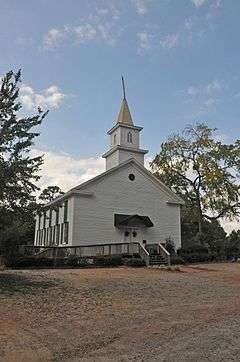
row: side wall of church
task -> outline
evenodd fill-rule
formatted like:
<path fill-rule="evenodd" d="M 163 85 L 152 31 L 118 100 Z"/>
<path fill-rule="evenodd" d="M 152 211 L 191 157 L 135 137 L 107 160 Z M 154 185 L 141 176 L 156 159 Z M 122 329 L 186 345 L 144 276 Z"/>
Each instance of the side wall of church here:
<path fill-rule="evenodd" d="M 150 243 L 163 241 L 170 237 L 174 242 L 177 249 L 181 244 L 180 221 L 180 206 L 166 203 L 171 200 L 171 196 L 161 189 L 143 172 L 132 163 L 121 168 L 110 175 L 100 179 L 97 183 L 88 185 L 85 189 L 94 193 L 94 197 L 88 198 L 75 197 L 74 204 L 73 227 L 73 245 L 82 245 L 124 242 L 124 232 L 114 226 L 114 214 L 138 214 L 144 216 L 148 216 L 152 221 L 155 227 L 149 228 L 144 228 L 140 237 Z M 131 181 L 128 174 L 135 174 L 135 180 Z"/>
<path fill-rule="evenodd" d="M 67 201 L 63 201 L 60 205 L 56 206 L 56 205 L 46 210 L 39 215 L 36 216 L 35 229 L 35 234 L 34 245 L 39 246 L 67 245 L 72 245 L 73 229 L 74 198 L 70 197 Z"/>

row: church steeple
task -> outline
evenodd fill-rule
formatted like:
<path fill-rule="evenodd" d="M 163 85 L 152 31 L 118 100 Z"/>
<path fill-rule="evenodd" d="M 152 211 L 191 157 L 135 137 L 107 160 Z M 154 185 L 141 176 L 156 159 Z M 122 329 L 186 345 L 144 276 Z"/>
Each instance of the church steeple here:
<path fill-rule="evenodd" d="M 107 170 L 120 164 L 128 159 L 133 158 L 144 165 L 144 155 L 149 151 L 140 149 L 139 144 L 139 137 L 142 127 L 136 126 L 134 125 L 129 108 L 126 97 L 125 86 L 123 77 L 122 76 L 123 98 L 120 111 L 118 115 L 117 122 L 113 128 L 108 131 L 108 135 L 110 136 L 110 150 L 106 152 L 103 156 L 106 160 L 106 168 Z"/>

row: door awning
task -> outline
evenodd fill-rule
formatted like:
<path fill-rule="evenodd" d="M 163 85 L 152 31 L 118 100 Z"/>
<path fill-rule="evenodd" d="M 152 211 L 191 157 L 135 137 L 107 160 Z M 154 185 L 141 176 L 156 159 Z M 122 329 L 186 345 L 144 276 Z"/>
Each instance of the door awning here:
<path fill-rule="evenodd" d="M 134 215 L 118 214 L 114 214 L 114 223 L 115 227 L 127 226 L 131 227 L 142 226 L 149 227 L 153 227 L 154 225 L 148 216 L 141 216 L 136 214 Z"/>

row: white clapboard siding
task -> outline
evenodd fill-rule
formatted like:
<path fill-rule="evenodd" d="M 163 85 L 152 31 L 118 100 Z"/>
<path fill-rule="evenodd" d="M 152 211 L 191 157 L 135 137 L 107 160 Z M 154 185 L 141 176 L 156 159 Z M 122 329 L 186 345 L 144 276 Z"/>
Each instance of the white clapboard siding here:
<path fill-rule="evenodd" d="M 75 196 L 73 198 L 70 220 L 72 227 L 71 236 L 70 240 L 72 245 L 84 245 L 100 243 L 112 243 L 123 242 L 123 232 L 114 227 L 114 214 L 137 214 L 147 216 L 152 220 L 154 227 L 144 229 L 141 238 L 150 242 L 159 242 L 171 237 L 177 249 L 181 246 L 180 225 L 180 206 L 167 204 L 171 197 L 158 187 L 147 175 L 132 164 L 120 168 L 96 182 L 90 183 L 83 189 L 88 191 L 93 192 L 94 196 L 88 198 Z M 135 175 L 135 181 L 130 181 L 128 177 L 131 172 Z"/>

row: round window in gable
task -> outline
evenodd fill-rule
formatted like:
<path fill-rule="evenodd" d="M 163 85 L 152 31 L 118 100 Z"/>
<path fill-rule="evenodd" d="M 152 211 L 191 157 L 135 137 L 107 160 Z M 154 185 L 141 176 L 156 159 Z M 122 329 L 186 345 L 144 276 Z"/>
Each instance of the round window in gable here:
<path fill-rule="evenodd" d="M 129 180 L 134 181 L 135 179 L 135 175 L 133 174 L 129 174 Z"/>

